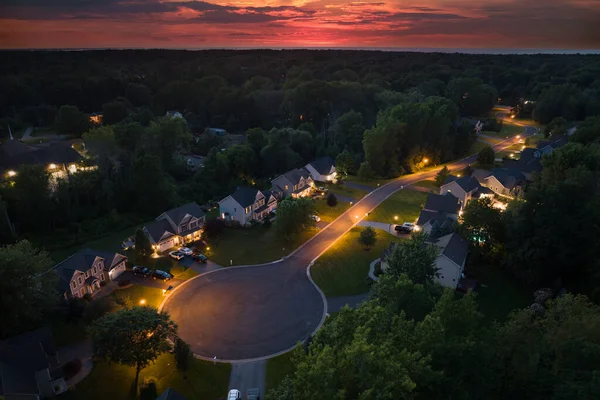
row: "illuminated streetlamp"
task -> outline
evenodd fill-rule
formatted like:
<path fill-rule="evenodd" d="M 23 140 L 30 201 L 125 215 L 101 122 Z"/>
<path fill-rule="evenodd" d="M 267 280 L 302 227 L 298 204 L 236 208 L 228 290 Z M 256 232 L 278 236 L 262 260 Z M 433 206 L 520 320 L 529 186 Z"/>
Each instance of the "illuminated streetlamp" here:
<path fill-rule="evenodd" d="M 394 216 L 394 220 L 398 220 L 398 216 L 396 216 L 398 215 Z"/>
<path fill-rule="evenodd" d="M 145 299 L 141 299 L 139 303 L 141 306 L 142 304 L 142 306 L 146 304 L 146 300 Z"/>
<path fill-rule="evenodd" d="M 423 158 L 423 163 L 426 164 L 429 162 L 428 158 Z"/>

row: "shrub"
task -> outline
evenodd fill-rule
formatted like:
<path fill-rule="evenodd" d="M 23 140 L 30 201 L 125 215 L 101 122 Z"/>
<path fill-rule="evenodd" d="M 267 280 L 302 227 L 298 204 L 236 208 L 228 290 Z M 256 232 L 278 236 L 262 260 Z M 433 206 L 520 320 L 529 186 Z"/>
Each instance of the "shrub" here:
<path fill-rule="evenodd" d="M 330 193 L 327 197 L 327 205 L 330 207 L 335 207 L 337 204 L 338 203 L 337 198 L 334 193 Z"/>
<path fill-rule="evenodd" d="M 91 302 L 85 309 L 83 315 L 83 320 L 88 324 L 101 317 L 111 312 L 113 312 L 119 307 L 115 301 L 112 297 L 102 297 L 104 298 L 99 298 Z"/>
<path fill-rule="evenodd" d="M 188 369 L 189 365 L 192 355 L 189 344 L 178 338 L 176 340 L 174 351 L 174 355 L 176 363 L 178 369 L 182 371 L 186 371 Z"/>
<path fill-rule="evenodd" d="M 365 249 L 368 250 L 375 244 L 376 240 L 376 232 L 372 227 L 368 226 L 367 225 L 360 233 L 358 240 L 359 243 L 364 246 Z"/>

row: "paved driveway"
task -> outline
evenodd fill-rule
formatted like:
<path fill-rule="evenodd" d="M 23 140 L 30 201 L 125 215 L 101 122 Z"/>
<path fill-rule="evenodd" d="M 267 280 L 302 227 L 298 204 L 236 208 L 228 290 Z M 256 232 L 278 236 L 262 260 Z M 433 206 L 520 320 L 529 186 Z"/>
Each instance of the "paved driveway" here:
<path fill-rule="evenodd" d="M 169 312 L 178 326 L 181 337 L 190 344 L 194 353 L 212 359 L 215 355 L 221 360 L 241 360 L 268 356 L 291 347 L 312 333 L 324 319 L 326 306 L 320 293 L 307 277 L 306 270 L 309 264 L 317 258 L 361 220 L 364 215 L 372 210 L 394 192 L 422 180 L 433 178 L 442 167 L 402 177 L 368 194 L 333 222 L 328 225 L 283 261 L 268 265 L 233 268 L 223 268 L 189 280 L 174 291 L 166 300 L 163 309 Z M 476 161 L 475 155 L 448 165 L 450 171 L 461 170 Z M 497 152 L 519 141 L 510 139 L 493 146 Z M 536 131 L 527 130 L 526 136 Z"/>
<path fill-rule="evenodd" d="M 175 287 L 185 281 L 180 279 L 174 278 L 168 281 L 158 280 L 151 277 L 146 277 L 135 275 L 129 270 L 122 272 L 117 279 L 117 281 L 122 281 L 126 280 L 134 284 L 150 287 L 161 289 L 165 289 L 171 286 Z"/>

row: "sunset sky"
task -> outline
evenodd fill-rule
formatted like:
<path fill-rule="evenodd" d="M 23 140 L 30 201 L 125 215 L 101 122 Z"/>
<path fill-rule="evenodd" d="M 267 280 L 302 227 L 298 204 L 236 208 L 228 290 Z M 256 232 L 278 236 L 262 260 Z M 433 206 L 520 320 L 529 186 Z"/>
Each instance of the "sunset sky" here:
<path fill-rule="evenodd" d="M 600 0 L 387 0 L 379 2 L 352 2 L 336 0 L 234 0 L 230 1 L 138 0 L 0 0 L 0 48 L 129 48 L 332 47 L 391 48 L 525 48 L 548 49 L 600 49 Z"/>

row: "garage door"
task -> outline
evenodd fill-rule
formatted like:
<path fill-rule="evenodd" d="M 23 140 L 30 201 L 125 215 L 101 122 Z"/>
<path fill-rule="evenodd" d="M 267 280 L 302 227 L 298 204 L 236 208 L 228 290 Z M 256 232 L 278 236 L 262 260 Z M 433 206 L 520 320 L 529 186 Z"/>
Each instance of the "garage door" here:
<path fill-rule="evenodd" d="M 109 277 L 112 281 L 125 271 L 126 268 L 125 263 L 121 263 L 118 265 L 109 272 Z"/>
<path fill-rule="evenodd" d="M 161 243 L 158 250 L 161 252 L 165 251 L 175 246 L 175 240 L 176 239 L 172 238 Z"/>

